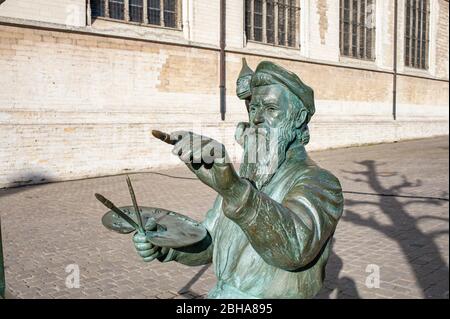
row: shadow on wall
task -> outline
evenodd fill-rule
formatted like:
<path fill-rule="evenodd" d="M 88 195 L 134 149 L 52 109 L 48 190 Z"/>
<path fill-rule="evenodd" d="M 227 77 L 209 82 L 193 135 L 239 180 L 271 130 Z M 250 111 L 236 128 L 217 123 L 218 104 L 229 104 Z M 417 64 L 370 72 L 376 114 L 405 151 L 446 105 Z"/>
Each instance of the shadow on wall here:
<path fill-rule="evenodd" d="M 435 242 L 436 237 L 442 235 L 449 235 L 448 218 L 430 215 L 423 215 L 416 217 L 411 216 L 408 210 L 415 205 L 425 205 L 429 208 L 425 211 L 432 211 L 433 207 L 440 206 L 448 203 L 448 192 L 443 192 L 439 198 L 416 196 L 402 196 L 402 192 L 408 189 L 420 187 L 423 183 L 419 180 L 412 182 L 405 176 L 401 176 L 403 181 L 399 184 L 388 187 L 383 186 L 381 179 L 398 176 L 398 173 L 380 172 L 379 167 L 383 165 L 372 160 L 367 160 L 356 163 L 363 168 L 359 171 L 344 171 L 354 176 L 351 180 L 358 183 L 367 183 L 374 192 L 381 195 L 361 200 L 347 199 L 345 203 L 346 210 L 343 219 L 356 225 L 363 226 L 376 230 L 399 245 L 414 274 L 418 285 L 422 289 L 424 298 L 448 298 L 449 284 L 449 270 L 445 260 L 440 253 L 439 248 Z M 374 207 L 389 220 L 390 224 L 380 223 L 373 217 L 364 217 L 357 213 L 360 205 Z M 441 222 L 442 228 L 435 231 L 425 232 L 419 228 L 419 223 L 425 220 L 436 220 Z"/>
<path fill-rule="evenodd" d="M 18 188 L 22 186 L 27 186 L 43 184 L 53 182 L 57 180 L 55 177 L 50 174 L 39 169 L 35 169 L 24 173 L 13 175 L 8 176 L 6 185 L 0 188 L 13 189 Z"/>

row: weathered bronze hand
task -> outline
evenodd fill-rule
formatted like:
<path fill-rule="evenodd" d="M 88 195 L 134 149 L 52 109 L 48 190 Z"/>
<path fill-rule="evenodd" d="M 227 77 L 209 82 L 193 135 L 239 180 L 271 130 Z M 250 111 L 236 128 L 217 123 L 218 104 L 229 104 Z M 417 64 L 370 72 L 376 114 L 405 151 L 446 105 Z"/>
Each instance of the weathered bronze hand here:
<path fill-rule="evenodd" d="M 142 257 L 145 262 L 149 262 L 159 257 L 165 256 L 169 252 L 169 248 L 161 247 L 154 245 L 148 241 L 145 234 L 141 232 L 136 232 L 133 237 L 133 241 L 138 254 Z M 145 230 L 150 230 L 150 231 L 155 229 L 156 224 L 153 220 L 149 219 L 149 220 L 145 226 Z"/>
<path fill-rule="evenodd" d="M 221 195 L 224 196 L 231 192 L 233 187 L 242 183 L 239 177 L 230 161 L 226 151 L 224 145 L 213 139 L 186 131 L 179 131 L 169 134 L 158 131 L 152 131 L 152 134 L 159 139 L 174 146 L 172 153 L 178 156 L 201 181 L 212 188 Z"/>

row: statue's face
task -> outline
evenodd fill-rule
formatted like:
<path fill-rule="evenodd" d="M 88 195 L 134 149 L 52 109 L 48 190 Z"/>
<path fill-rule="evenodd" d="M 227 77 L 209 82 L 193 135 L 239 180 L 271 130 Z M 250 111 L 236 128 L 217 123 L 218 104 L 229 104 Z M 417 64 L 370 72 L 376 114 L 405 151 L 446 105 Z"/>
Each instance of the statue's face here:
<path fill-rule="evenodd" d="M 280 127 L 287 119 L 289 112 L 289 93 L 280 83 L 271 85 L 256 87 L 253 91 L 252 99 L 249 108 L 250 126 L 257 128 L 264 128 L 271 129 Z"/>
<path fill-rule="evenodd" d="M 278 84 L 256 87 L 252 92 L 252 99 L 250 103 L 250 128 L 246 130 L 246 138 L 244 138 L 244 162 L 241 166 L 240 172 L 242 176 L 254 181 L 259 189 L 264 185 L 268 183 L 279 166 L 285 159 L 288 146 L 295 138 L 296 134 L 293 121 L 290 117 L 291 112 L 290 94 L 286 88 Z"/>

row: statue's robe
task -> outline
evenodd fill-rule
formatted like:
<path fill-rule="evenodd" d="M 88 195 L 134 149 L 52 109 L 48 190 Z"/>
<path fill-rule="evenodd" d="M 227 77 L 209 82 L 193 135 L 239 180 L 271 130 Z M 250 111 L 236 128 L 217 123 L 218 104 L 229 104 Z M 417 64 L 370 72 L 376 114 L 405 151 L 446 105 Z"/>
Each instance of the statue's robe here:
<path fill-rule="evenodd" d="M 332 236 L 343 209 L 343 198 L 340 183 L 331 173 L 319 167 L 307 156 L 303 146 L 295 146 L 288 151 L 286 159 L 266 186 L 258 191 L 249 181 L 245 192 L 226 201 L 218 195 L 213 207 L 208 213 L 203 223 L 211 236 L 211 243 L 201 252 L 189 253 L 172 250 L 161 261 L 175 260 L 184 264 L 194 266 L 213 262 L 218 282 L 208 295 L 209 298 L 312 298 L 321 288 L 325 275 L 325 266 L 330 253 Z"/>

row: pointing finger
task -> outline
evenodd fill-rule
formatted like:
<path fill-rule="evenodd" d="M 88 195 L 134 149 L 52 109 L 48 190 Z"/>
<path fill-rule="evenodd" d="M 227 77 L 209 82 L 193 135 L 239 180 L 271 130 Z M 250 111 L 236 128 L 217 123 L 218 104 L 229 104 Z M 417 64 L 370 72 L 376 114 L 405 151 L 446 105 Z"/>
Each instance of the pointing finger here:
<path fill-rule="evenodd" d="M 179 141 L 176 139 L 172 139 L 170 135 L 166 133 L 162 132 L 158 130 L 152 130 L 152 135 L 155 137 L 168 144 L 174 145 Z"/>
<path fill-rule="evenodd" d="M 188 135 L 189 136 L 185 136 L 180 140 L 176 143 L 171 153 L 177 156 L 180 156 L 185 152 L 192 149 L 192 142 L 190 136 Z"/>

